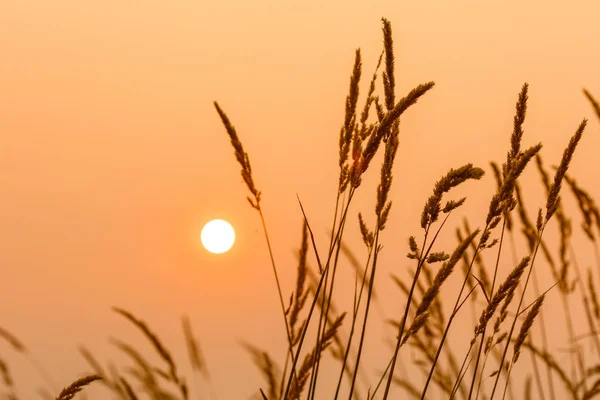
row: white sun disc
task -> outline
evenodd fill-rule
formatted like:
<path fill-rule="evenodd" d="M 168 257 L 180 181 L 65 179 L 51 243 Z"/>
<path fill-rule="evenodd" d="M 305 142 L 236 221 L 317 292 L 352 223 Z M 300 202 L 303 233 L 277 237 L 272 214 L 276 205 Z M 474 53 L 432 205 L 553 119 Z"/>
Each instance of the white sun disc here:
<path fill-rule="evenodd" d="M 206 250 L 212 253 L 219 254 L 227 252 L 233 246 L 235 239 L 235 232 L 232 226 L 227 221 L 218 219 L 208 222 L 201 231 L 201 241 Z"/>

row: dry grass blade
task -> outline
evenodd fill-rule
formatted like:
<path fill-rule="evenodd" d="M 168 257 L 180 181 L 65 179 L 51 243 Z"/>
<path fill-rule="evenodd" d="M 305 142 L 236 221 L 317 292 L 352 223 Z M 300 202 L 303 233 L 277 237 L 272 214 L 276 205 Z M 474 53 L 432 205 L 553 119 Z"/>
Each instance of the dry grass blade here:
<path fill-rule="evenodd" d="M 259 390 L 261 396 L 263 400 L 269 400 L 263 391 L 261 387 Z"/>
<path fill-rule="evenodd" d="M 123 378 L 121 376 L 120 381 L 120 383 L 129 399 L 127 400 L 138 400 L 138 398 L 130 384 Z"/>
<path fill-rule="evenodd" d="M 590 102 L 595 112 L 597 117 L 600 119 L 600 105 L 596 99 L 592 96 L 590 92 L 585 89 L 584 88 L 583 92 Z"/>
<path fill-rule="evenodd" d="M 97 380 L 103 379 L 97 375 L 91 375 L 79 379 L 75 381 L 70 385 L 62 390 L 55 400 L 70 400 L 74 398 L 76 394 L 80 392 L 84 387 Z"/>

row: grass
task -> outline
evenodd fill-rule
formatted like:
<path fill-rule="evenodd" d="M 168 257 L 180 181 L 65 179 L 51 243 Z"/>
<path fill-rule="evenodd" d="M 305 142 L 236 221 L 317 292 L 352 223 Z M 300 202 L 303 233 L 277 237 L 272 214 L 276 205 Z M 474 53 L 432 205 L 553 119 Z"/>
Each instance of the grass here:
<path fill-rule="evenodd" d="M 291 293 L 285 292 L 279 278 L 257 182 L 241 140 L 226 112 L 216 101 L 214 105 L 232 145 L 245 184 L 249 192 L 248 201 L 256 211 L 266 239 L 287 345 L 285 353 L 281 358 L 251 343 L 242 344 L 265 380 L 256 384 L 255 398 L 271 400 L 439 398 L 490 399 L 590 399 L 600 395 L 600 303 L 596 287 L 600 287 L 600 210 L 590 193 L 569 173 L 569 166 L 584 135 L 588 121 L 574 125 L 574 133 L 551 174 L 542 160 L 542 143 L 524 147 L 529 85 L 524 83 L 518 95 L 506 159 L 502 164 L 490 163 L 497 185 L 485 216 L 480 216 L 479 228 L 472 230 L 467 222 L 453 221 L 453 211 L 465 207 L 466 198 L 448 198 L 458 186 L 474 191 L 485 170 L 469 163 L 450 170 L 436 182 L 421 212 L 420 233 L 408 239 L 408 258 L 413 265 L 410 280 L 392 276 L 404 298 L 389 321 L 391 339 L 389 354 L 377 355 L 384 361 L 377 380 L 370 380 L 372 366 L 365 367 L 363 357 L 375 306 L 387 300 L 379 297 L 375 285 L 386 225 L 393 216 L 391 189 L 394 180 L 393 168 L 400 141 L 400 118 L 435 86 L 433 82 L 421 83 L 403 97 L 397 95 L 391 22 L 383 18 L 383 50 L 369 84 L 363 107 L 359 107 L 359 85 L 363 74 L 361 51 L 356 50 L 339 138 L 337 194 L 333 209 L 330 240 L 326 252 L 318 252 L 309 217 L 298 199 L 303 218 L 295 284 Z M 31 360 L 46 383 L 39 396 L 50 399 L 72 399 L 90 384 L 103 385 L 114 399 L 189 399 L 201 397 L 190 390 L 189 381 L 193 379 L 217 399 L 210 382 L 211 375 L 189 320 L 183 317 L 182 326 L 194 377 L 184 377 L 168 349 L 146 322 L 124 309 L 114 308 L 114 312 L 136 327 L 161 359 L 160 366 L 148 362 L 135 346 L 112 338 L 115 349 L 126 354 L 132 363 L 124 368 L 101 365 L 87 348 L 79 349 L 91 372 L 59 391 L 48 373 L 32 358 L 24 344 L 7 330 L 0 328 L 1 343 Z M 377 188 L 374 194 L 374 222 L 370 226 L 364 214 L 351 215 L 350 207 L 368 171 L 373 169 L 376 154 L 383 153 Z M 546 204 L 532 216 L 526 211 L 520 180 L 523 171 L 535 163 L 546 191 Z M 573 240 L 572 212 L 579 215 L 582 231 L 596 252 L 596 268 L 581 269 Z M 560 346 L 569 350 L 566 355 L 550 345 L 547 321 L 568 326 L 568 340 Z M 462 340 L 465 347 L 453 345 L 449 339 L 459 318 L 471 310 L 473 335 L 455 338 L 452 343 Z M 19 399 L 8 362 L 0 358 L 2 389 L 7 398 Z M 329 355 L 339 368 L 331 393 L 323 385 L 323 359 Z M 458 245 L 450 251 L 438 250 L 440 234 L 446 233 L 455 222 Z M 347 258 L 355 273 L 352 285 L 336 280 L 338 267 Z M 532 366 L 522 379 L 514 379 L 514 367 L 527 354 Z M 558 227 L 559 243 L 553 250 L 543 235 L 552 225 Z M 350 310 L 341 310 L 335 301 L 340 292 L 353 294 Z M 537 274 L 542 270 L 548 270 L 556 283 L 543 291 Z M 460 288 L 453 298 L 441 298 L 442 289 L 454 278 Z M 349 248 L 343 239 L 350 234 L 360 235 L 365 246 L 361 249 Z M 566 210 L 562 201 L 566 186 L 577 204 L 577 210 Z M 348 218 L 358 217 L 360 232 L 346 232 Z M 552 296 L 559 299 L 563 310 L 546 310 L 545 305 Z M 600 109 L 593 95 L 583 91 L 600 121 Z M 410 374 L 397 367 L 411 362 Z M 524 243 L 527 250 L 520 255 L 518 240 Z M 383 93 L 377 92 L 380 73 Z M 512 258 L 501 251 L 509 246 Z M 583 316 L 572 312 L 582 306 Z"/>

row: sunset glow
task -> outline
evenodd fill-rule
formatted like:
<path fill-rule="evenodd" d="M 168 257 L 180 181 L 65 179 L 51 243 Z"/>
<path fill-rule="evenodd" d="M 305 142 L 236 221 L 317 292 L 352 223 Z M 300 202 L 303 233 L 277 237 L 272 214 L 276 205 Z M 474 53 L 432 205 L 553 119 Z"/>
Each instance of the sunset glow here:
<path fill-rule="evenodd" d="M 585 399 L 600 398 L 600 270 L 600 44 L 600 1 L 549 2 L 545 1 L 274 0 L 118 1 L 5 1 L 0 8 L 2 47 L 0 82 L 0 399 L 59 399 L 60 390 L 92 373 L 102 376 L 81 389 L 72 400 L 129 399 L 128 385 L 139 399 L 207 400 L 456 399 Z M 557 178 L 557 170 L 563 159 L 571 161 Z"/>

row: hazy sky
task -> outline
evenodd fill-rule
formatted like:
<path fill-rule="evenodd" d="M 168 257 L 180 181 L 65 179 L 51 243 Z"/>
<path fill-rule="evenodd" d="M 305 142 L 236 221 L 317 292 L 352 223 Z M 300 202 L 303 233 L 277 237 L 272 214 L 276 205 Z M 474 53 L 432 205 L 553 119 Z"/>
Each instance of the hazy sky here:
<path fill-rule="evenodd" d="M 437 85 L 404 115 L 392 193 L 394 206 L 385 234 L 378 284 L 389 300 L 384 306 L 389 317 L 397 315 L 402 304 L 388 273 L 406 271 L 407 236 L 421 234 L 418 223 L 422 206 L 436 180 L 449 169 L 471 161 L 489 171 L 488 161 L 505 159 L 518 92 L 525 81 L 531 86 L 524 144 L 543 142 L 545 161 L 554 165 L 583 117 L 591 120 L 572 166 L 573 174 L 598 198 L 600 126 L 582 92 L 584 86 L 600 99 L 600 53 L 598 49 L 600 4 L 596 1 L 263 1 L 196 0 L 96 1 L 55 0 L 3 2 L 0 13 L 0 324 L 18 335 L 51 373 L 61 387 L 88 370 L 76 348 L 85 344 L 103 361 L 124 359 L 105 341 L 109 335 L 129 340 L 150 351 L 136 331 L 109 309 L 116 304 L 147 320 L 180 361 L 187 365 L 179 318 L 188 313 L 204 349 L 219 399 L 247 398 L 263 381 L 239 343 L 241 339 L 268 349 L 281 359 L 284 334 L 271 269 L 258 217 L 245 200 L 246 192 L 229 141 L 211 102 L 217 100 L 234 123 L 250 157 L 287 295 L 292 289 L 302 219 L 295 195 L 299 194 L 323 248 L 334 207 L 337 178 L 337 142 L 355 49 L 362 48 L 365 81 L 371 77 L 382 46 L 381 16 L 391 20 L 395 43 L 398 99 L 419 83 L 434 80 Z M 239 237 L 232 251 L 222 256 L 210 255 L 200 247 L 200 228 L 213 217 L 230 220 Z M 365 258 L 355 223 L 358 210 L 372 220 L 380 160 L 376 159 L 355 202 L 346 240 Z M 485 180 L 465 186 L 471 211 L 456 214 L 452 227 L 468 214 L 474 227 L 481 223 L 494 186 L 490 173 Z M 23 397 L 41 381 L 30 367 L 0 342 L 0 356 L 10 361 Z M 544 199 L 533 167 L 525 176 L 530 210 L 535 211 Z M 365 364 L 374 372 L 384 367 L 372 350 Z M 379 349 L 382 331 L 374 330 L 367 345 Z M 451 229 L 443 240 L 450 251 L 455 242 Z"/>

